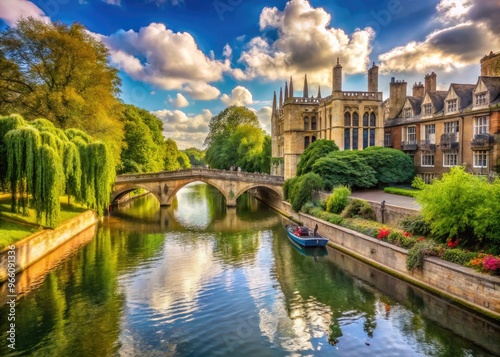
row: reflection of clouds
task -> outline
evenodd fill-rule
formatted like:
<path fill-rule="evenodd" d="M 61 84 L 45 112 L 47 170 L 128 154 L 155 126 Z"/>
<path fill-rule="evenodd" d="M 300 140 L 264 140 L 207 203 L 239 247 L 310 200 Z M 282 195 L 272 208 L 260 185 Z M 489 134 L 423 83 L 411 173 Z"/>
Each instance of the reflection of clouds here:
<path fill-rule="evenodd" d="M 314 339 L 322 339 L 326 342 L 329 329 L 332 319 L 332 312 L 330 307 L 319 302 L 313 297 L 305 299 L 295 290 L 294 296 L 290 302 L 289 311 L 287 311 L 286 298 L 281 291 L 273 288 L 279 284 L 276 277 L 270 269 L 274 264 L 274 257 L 272 253 L 272 240 L 261 237 L 262 246 L 258 253 L 255 264 L 243 268 L 250 293 L 259 312 L 259 328 L 262 335 L 266 336 L 272 344 L 281 346 L 285 350 L 291 353 L 297 353 L 301 351 L 312 351 L 321 349 L 321 342 Z M 263 235 L 272 234 L 271 232 L 264 232 Z"/>
<path fill-rule="evenodd" d="M 200 193 L 200 185 L 204 185 L 199 182 L 195 182 L 185 186 L 177 192 L 176 196 L 178 204 L 174 213 L 176 220 L 184 226 L 189 228 L 200 229 L 202 230 L 208 227 L 212 219 L 210 209 L 206 195 Z M 196 195 L 196 199 L 192 200 L 194 195 Z"/>

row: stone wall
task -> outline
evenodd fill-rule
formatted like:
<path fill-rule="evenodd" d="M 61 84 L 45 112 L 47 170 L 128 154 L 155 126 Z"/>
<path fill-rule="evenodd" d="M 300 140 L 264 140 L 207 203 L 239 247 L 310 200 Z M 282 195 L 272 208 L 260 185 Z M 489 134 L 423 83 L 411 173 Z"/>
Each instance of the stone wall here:
<path fill-rule="evenodd" d="M 23 240 L 15 243 L 16 273 L 21 271 L 61 246 L 73 237 L 84 230 L 96 224 L 99 220 L 93 211 L 87 211 L 65 222 L 54 229 L 47 229 L 33 234 Z M 6 281 L 7 277 L 8 255 L 9 249 L 7 246 L 0 254 L 0 266 L 3 268 L 0 271 L 0 282 Z"/>
<path fill-rule="evenodd" d="M 289 203 L 282 201 L 281 211 L 305 225 L 311 227 L 318 224 L 320 234 L 328 238 L 332 246 L 391 274 L 397 277 L 473 309 L 496 319 L 500 320 L 500 277 L 479 273 L 472 269 L 468 268 L 433 257 L 427 257 L 421 270 L 416 269 L 411 272 L 406 270 L 406 264 L 407 250 L 354 231 L 341 227 L 302 213 L 294 213 Z"/>

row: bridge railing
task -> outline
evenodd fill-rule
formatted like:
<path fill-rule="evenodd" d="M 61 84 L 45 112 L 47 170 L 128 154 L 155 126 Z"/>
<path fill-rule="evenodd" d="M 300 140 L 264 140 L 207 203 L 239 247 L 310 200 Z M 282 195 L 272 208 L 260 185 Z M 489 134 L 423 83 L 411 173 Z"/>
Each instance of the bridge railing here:
<path fill-rule="evenodd" d="M 258 182 L 263 182 L 275 184 L 282 184 L 284 180 L 282 176 L 275 176 L 267 174 L 243 172 L 244 171 L 231 171 L 214 169 L 198 168 L 192 168 L 190 169 L 171 171 L 165 171 L 153 173 L 129 174 L 120 175 L 116 177 L 116 183 L 125 182 L 145 180 L 151 180 L 173 178 L 180 178 L 198 176 L 220 179 L 251 180 Z"/>

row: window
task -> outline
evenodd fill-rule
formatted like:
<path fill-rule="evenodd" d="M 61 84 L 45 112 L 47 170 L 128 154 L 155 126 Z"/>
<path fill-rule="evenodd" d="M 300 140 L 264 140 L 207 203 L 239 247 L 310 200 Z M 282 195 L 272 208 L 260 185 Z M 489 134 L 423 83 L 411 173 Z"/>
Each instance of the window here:
<path fill-rule="evenodd" d="M 421 166 L 424 167 L 434 167 L 434 153 L 432 152 L 424 152 L 426 151 L 422 152 L 421 161 Z"/>
<path fill-rule="evenodd" d="M 476 101 L 475 105 L 478 106 L 486 105 L 486 93 L 480 93 L 482 94 L 478 94 L 474 97 L 476 97 Z"/>
<path fill-rule="evenodd" d="M 425 104 L 424 107 L 424 115 L 432 115 L 432 104 Z"/>
<path fill-rule="evenodd" d="M 407 141 L 410 142 L 416 142 L 416 127 L 412 126 L 414 127 L 407 127 Z"/>
<path fill-rule="evenodd" d="M 370 131 L 370 144 L 368 145 L 372 146 L 375 146 L 375 128 L 371 128 Z"/>
<path fill-rule="evenodd" d="M 369 129 L 363 129 L 363 149 L 367 148 L 369 145 L 368 138 L 369 140 Z"/>
<path fill-rule="evenodd" d="M 376 125 L 376 117 L 374 113 L 371 113 L 370 116 L 370 126 L 375 127 Z"/>
<path fill-rule="evenodd" d="M 333 127 L 332 126 L 332 114 L 330 114 L 329 117 L 329 128 Z"/>
<path fill-rule="evenodd" d="M 412 109 L 410 108 L 405 108 L 404 111 L 404 117 L 407 118 L 411 118 L 412 114 Z"/>
<path fill-rule="evenodd" d="M 488 133 L 489 131 L 489 118 L 487 117 L 477 117 L 479 118 L 475 118 L 474 125 L 474 133 L 475 135 L 479 134 Z"/>
<path fill-rule="evenodd" d="M 310 144 L 310 140 L 309 136 L 306 136 L 304 139 L 304 149 L 308 149 L 307 148 L 309 145 Z"/>
<path fill-rule="evenodd" d="M 474 151 L 473 158 L 473 167 L 478 168 L 486 168 L 488 165 L 487 161 L 488 157 L 488 151 Z"/>
<path fill-rule="evenodd" d="M 348 128 L 344 129 L 344 150 L 350 150 L 350 130 L 351 129 Z"/>
<path fill-rule="evenodd" d="M 369 115 L 366 111 L 363 116 L 363 126 L 367 127 L 368 125 Z"/>
<path fill-rule="evenodd" d="M 314 115 L 311 119 L 311 130 L 316 130 L 317 128 L 317 121 L 315 116 Z"/>
<path fill-rule="evenodd" d="M 391 133 L 384 133 L 384 146 L 387 147 L 392 147 L 392 140 Z"/>
<path fill-rule="evenodd" d="M 444 125 L 444 133 L 458 133 L 459 131 L 459 123 L 458 121 L 455 121 L 451 122 L 445 122 Z"/>
<path fill-rule="evenodd" d="M 309 130 L 309 119 L 306 115 L 306 117 L 304 117 L 304 130 Z"/>
<path fill-rule="evenodd" d="M 357 150 L 358 148 L 358 140 L 359 130 L 358 128 L 354 128 L 353 130 L 352 137 L 352 148 L 353 150 Z"/>
<path fill-rule="evenodd" d="M 312 136 L 311 142 L 315 142 L 316 140 L 316 136 Z"/>
<path fill-rule="evenodd" d="M 457 164 L 458 150 L 450 150 L 452 151 L 447 151 L 443 153 L 443 166 L 446 167 L 456 166 Z"/>
<path fill-rule="evenodd" d="M 351 126 L 351 114 L 348 112 L 347 111 L 344 115 L 344 126 L 349 127 Z"/>
<path fill-rule="evenodd" d="M 431 144 L 435 144 L 435 124 L 431 124 L 429 125 L 425 125 L 425 140 L 429 142 Z"/>
<path fill-rule="evenodd" d="M 457 100 L 455 99 L 453 100 L 449 100 L 447 104 L 447 111 L 448 113 L 452 113 L 457 111 Z"/>
<path fill-rule="evenodd" d="M 357 112 L 354 112 L 353 115 L 353 121 L 352 126 L 357 127 L 359 126 L 359 116 Z"/>

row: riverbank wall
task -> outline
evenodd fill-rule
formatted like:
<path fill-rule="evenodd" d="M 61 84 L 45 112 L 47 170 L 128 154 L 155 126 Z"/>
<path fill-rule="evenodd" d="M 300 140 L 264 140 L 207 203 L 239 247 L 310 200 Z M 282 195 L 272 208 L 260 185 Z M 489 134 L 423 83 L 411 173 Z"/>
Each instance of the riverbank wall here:
<path fill-rule="evenodd" d="M 98 222 L 98 216 L 92 211 L 87 211 L 79 215 L 66 221 L 54 229 L 47 229 L 37 232 L 14 244 L 14 249 L 7 247 L 0 252 L 0 265 L 2 268 L 0 271 L 0 284 L 8 279 L 8 262 L 15 262 L 15 274 L 20 272 L 55 250 L 70 240 L 79 233 L 94 225 Z M 14 256 L 15 258 L 9 261 L 9 256 Z"/>
<path fill-rule="evenodd" d="M 335 225 L 315 217 L 299 212 L 293 212 L 290 203 L 283 201 L 280 207 L 273 207 L 286 216 L 308 227 L 313 227 L 318 224 L 318 232 L 329 239 L 329 245 L 336 249 L 363 261 L 390 274 L 478 312 L 496 320 L 500 320 L 500 277 L 481 273 L 469 268 L 433 257 L 425 257 L 422 269 L 415 269 L 411 272 L 406 269 L 407 250 L 346 228 Z"/>

